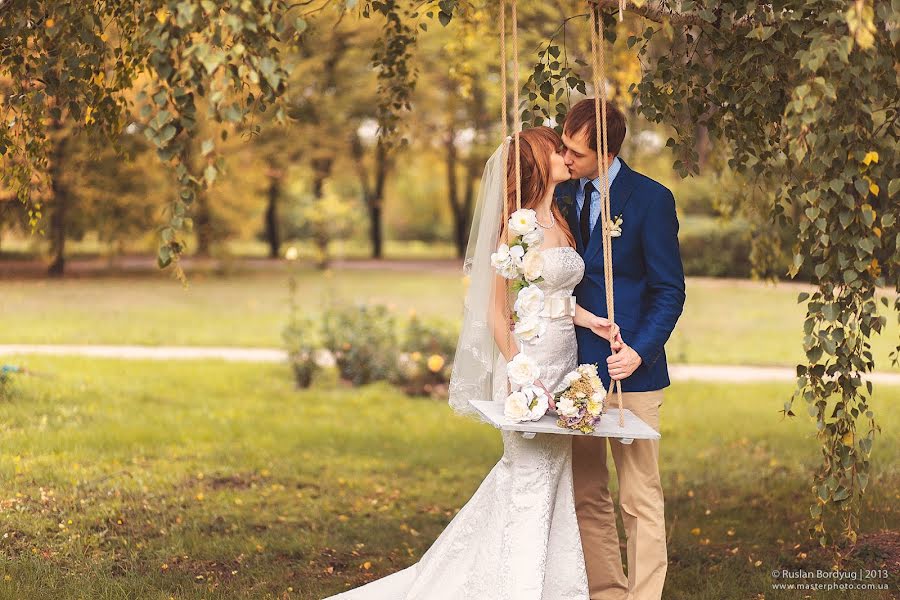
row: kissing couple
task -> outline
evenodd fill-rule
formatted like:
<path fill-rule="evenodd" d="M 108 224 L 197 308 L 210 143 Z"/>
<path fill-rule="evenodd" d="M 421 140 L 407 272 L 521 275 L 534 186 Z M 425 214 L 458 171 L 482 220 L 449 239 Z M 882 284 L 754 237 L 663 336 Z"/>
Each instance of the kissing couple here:
<path fill-rule="evenodd" d="M 619 156 L 626 131 L 625 115 L 612 104 L 607 104 L 606 130 L 608 171 L 616 324 L 607 319 L 603 252 L 595 102 L 589 98 L 573 106 L 566 117 L 561 138 L 553 129 L 538 126 L 520 132 L 518 178 L 514 143 L 507 138 L 486 162 L 464 265 L 469 278 L 462 328 L 450 381 L 450 405 L 459 413 L 478 416 L 471 401 L 504 402 L 508 391 L 507 364 L 523 352 L 539 366 L 539 386 L 553 394 L 566 388 L 565 376 L 582 363 L 596 363 L 605 390 L 614 379 L 622 382 L 622 405 L 658 432 L 665 388 L 670 384 L 664 347 L 682 312 L 686 296 L 674 196 L 665 186 L 631 169 Z M 667 570 L 664 498 L 659 471 L 659 440 L 636 439 L 628 445 L 610 437 L 540 434 L 529 440 L 517 432 L 503 431 L 503 456 L 417 564 L 386 577 L 331 598 L 343 600 L 660 600 Z M 502 218 L 517 209 L 517 178 L 520 182 L 521 208 L 534 210 L 540 232 L 539 251 L 544 264 L 538 285 L 545 298 L 540 336 L 510 335 L 506 283 L 490 263 L 511 224 Z M 619 500 L 627 542 L 627 577 L 624 572 L 607 464 L 607 451 L 611 451 L 619 484 Z"/>

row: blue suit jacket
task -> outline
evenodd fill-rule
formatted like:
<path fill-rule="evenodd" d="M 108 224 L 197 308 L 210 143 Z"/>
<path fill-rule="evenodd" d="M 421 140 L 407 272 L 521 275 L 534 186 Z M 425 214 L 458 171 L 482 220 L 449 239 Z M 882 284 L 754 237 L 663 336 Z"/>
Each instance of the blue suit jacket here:
<path fill-rule="evenodd" d="M 610 187 L 611 216 L 622 215 L 621 236 L 612 239 L 612 254 L 615 322 L 622 330 L 622 339 L 642 357 L 642 363 L 630 377 L 622 381 L 623 392 L 660 390 L 670 384 L 664 345 L 670 336 L 682 312 L 686 296 L 684 274 L 677 235 L 679 227 L 673 194 L 661 184 L 632 170 L 620 157 L 623 166 Z M 576 287 L 574 293 L 579 305 L 599 316 L 607 317 L 606 296 L 603 261 L 601 219 L 597 219 L 586 249 L 581 238 L 576 200 L 577 179 L 559 184 L 555 191 L 555 198 L 566 217 L 586 266 L 584 278 Z M 609 342 L 585 328 L 576 327 L 579 363 L 597 363 L 600 376 L 608 390 L 610 381 L 606 362 L 611 353 Z"/>

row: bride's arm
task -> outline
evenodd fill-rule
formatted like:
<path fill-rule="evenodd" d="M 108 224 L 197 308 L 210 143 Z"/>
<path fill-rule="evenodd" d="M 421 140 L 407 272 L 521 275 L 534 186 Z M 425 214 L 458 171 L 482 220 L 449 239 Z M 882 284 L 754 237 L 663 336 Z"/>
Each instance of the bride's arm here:
<path fill-rule="evenodd" d="M 615 324 L 614 333 L 610 330 L 612 329 L 610 321 L 606 318 L 596 316 L 591 312 L 577 304 L 576 303 L 574 322 L 575 325 L 590 329 L 597 335 L 607 340 L 619 337 L 619 326 Z"/>
<path fill-rule="evenodd" d="M 493 279 L 493 302 L 491 308 L 490 321 L 495 342 L 498 348 L 508 363 L 519 351 L 514 336 L 510 330 L 512 323 L 507 312 L 506 299 L 506 281 L 501 275 L 495 275 Z"/>

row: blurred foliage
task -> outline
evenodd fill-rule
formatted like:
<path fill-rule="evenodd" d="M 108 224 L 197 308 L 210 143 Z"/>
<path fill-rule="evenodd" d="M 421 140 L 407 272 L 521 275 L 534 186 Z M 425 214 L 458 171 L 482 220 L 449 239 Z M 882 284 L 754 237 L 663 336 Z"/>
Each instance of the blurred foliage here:
<path fill-rule="evenodd" d="M 291 277 L 291 318 L 283 333 L 296 383 L 301 388 L 308 387 L 319 370 L 324 367 L 336 366 L 341 379 L 357 386 L 380 381 L 392 382 L 408 394 L 446 397 L 458 335 L 458 327 L 442 319 L 423 319 L 411 311 L 407 319 L 399 318 L 391 307 L 377 304 L 361 304 L 354 306 L 329 304 L 316 318 L 300 315 L 295 304 L 296 282 Z"/>
<path fill-rule="evenodd" d="M 396 368 L 398 341 L 397 323 L 395 315 L 385 306 L 360 304 L 356 306 L 335 306 L 324 312 L 321 317 L 324 348 L 333 353 L 340 376 L 354 385 L 361 385 L 372 382 L 389 380 L 393 378 Z"/>
<path fill-rule="evenodd" d="M 426 395 L 446 397 L 459 333 L 458 328 L 446 322 L 434 320 L 424 320 L 412 311 L 409 317 L 401 342 L 397 369 L 394 382 L 410 395 Z"/>

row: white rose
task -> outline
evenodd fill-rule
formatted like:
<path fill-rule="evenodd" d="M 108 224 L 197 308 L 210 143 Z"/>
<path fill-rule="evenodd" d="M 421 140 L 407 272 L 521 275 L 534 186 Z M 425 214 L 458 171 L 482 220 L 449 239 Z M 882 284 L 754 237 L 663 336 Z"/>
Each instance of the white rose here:
<path fill-rule="evenodd" d="M 519 339 L 526 340 L 530 340 L 536 337 L 542 336 L 546 331 L 546 321 L 539 316 L 531 316 L 516 322 L 514 332 Z"/>
<path fill-rule="evenodd" d="M 544 292 L 536 285 L 532 284 L 522 289 L 518 292 L 516 301 L 514 305 L 514 309 L 517 315 L 524 320 L 530 317 L 535 317 L 540 313 L 544 306 Z"/>
<path fill-rule="evenodd" d="M 543 256 L 539 250 L 530 250 L 524 255 L 523 262 L 523 273 L 527 281 L 533 281 L 539 278 L 543 274 L 544 263 Z"/>
<path fill-rule="evenodd" d="M 491 261 L 492 267 L 498 271 L 500 275 L 507 279 L 514 279 L 518 277 L 519 273 L 517 262 L 514 258 L 509 247 L 505 244 L 501 244 L 496 252 L 491 255 Z"/>
<path fill-rule="evenodd" d="M 598 389 L 603 390 L 603 384 L 601 379 L 595 375 L 591 375 L 589 381 L 593 389 Z M 605 395 L 605 390 L 604 393 Z"/>
<path fill-rule="evenodd" d="M 569 418 L 577 417 L 579 414 L 579 410 L 573 401 L 573 400 L 567 397 L 563 396 L 556 403 L 556 409 L 558 413 L 564 417 Z"/>
<path fill-rule="evenodd" d="M 506 279 L 512 280 L 518 278 L 519 274 L 519 268 L 517 264 L 511 259 L 510 259 L 508 263 L 502 267 L 499 271 L 500 275 Z"/>
<path fill-rule="evenodd" d="M 535 249 L 543 243 L 544 239 L 544 232 L 539 228 L 537 228 L 532 231 L 522 236 L 522 240 L 528 245 L 529 249 Z"/>
<path fill-rule="evenodd" d="M 528 407 L 528 399 L 525 393 L 521 391 L 516 391 L 507 396 L 504 407 L 504 415 L 508 418 L 518 422 L 529 420 L 530 411 Z"/>
<path fill-rule="evenodd" d="M 598 416 L 602 413 L 603 407 L 603 401 L 594 401 L 593 399 L 587 403 L 587 410 L 588 414 L 594 417 Z"/>
<path fill-rule="evenodd" d="M 581 378 L 581 374 L 577 371 L 571 371 L 565 375 L 563 380 L 566 387 L 570 387 L 574 382 Z"/>
<path fill-rule="evenodd" d="M 519 209 L 511 215 L 508 223 L 510 231 L 517 235 L 522 236 L 531 232 L 537 227 L 537 221 L 535 211 L 531 209 Z"/>
<path fill-rule="evenodd" d="M 502 269 L 506 265 L 510 262 L 510 248 L 505 244 L 501 244 L 498 248 L 496 252 L 491 255 L 491 263 L 494 268 L 498 270 Z"/>
<path fill-rule="evenodd" d="M 510 247 L 510 259 L 517 267 L 521 269 L 525 250 L 521 245 L 514 245 Z"/>
<path fill-rule="evenodd" d="M 593 393 L 590 399 L 595 402 L 603 402 L 606 397 L 606 391 L 601 388 L 600 390 Z"/>
<path fill-rule="evenodd" d="M 545 415 L 549 407 L 549 399 L 545 391 L 541 388 L 537 386 L 532 385 L 526 387 L 521 390 L 527 399 L 527 404 L 529 408 L 529 420 L 538 420 Z"/>
<path fill-rule="evenodd" d="M 507 366 L 507 373 L 510 380 L 514 385 L 521 386 L 531 385 L 534 381 L 540 377 L 540 371 L 536 363 L 526 355 L 520 352 L 511 360 Z"/>

